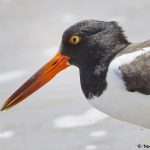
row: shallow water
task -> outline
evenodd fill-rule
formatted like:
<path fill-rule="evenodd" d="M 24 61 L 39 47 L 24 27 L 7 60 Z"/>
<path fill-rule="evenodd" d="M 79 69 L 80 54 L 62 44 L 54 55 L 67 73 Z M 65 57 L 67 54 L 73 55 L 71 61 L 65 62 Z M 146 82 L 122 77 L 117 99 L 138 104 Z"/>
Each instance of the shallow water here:
<path fill-rule="evenodd" d="M 78 69 L 74 67 L 70 67 L 61 73 L 54 79 L 40 90 L 16 107 L 6 112 L 0 113 L 0 150 L 27 150 L 46 150 L 50 149 L 57 150 L 64 150 L 68 149 L 75 150 L 97 150 L 101 149 L 110 150 L 136 150 L 138 144 L 142 144 L 142 150 L 144 144 L 150 145 L 150 130 L 146 129 L 127 123 L 116 120 L 101 113 L 95 110 L 88 104 L 81 91 L 78 73 Z M 57 0 L 53 1 L 49 0 L 42 1 L 38 0 L 34 1 L 35 0 L 0 0 L 0 86 L 0 105 L 4 102 L 6 98 L 40 67 L 52 57 L 58 49 L 62 33 L 68 26 L 77 21 L 89 18 L 104 20 L 116 20 L 123 26 L 130 41 L 142 41 L 150 39 L 150 30 L 149 26 L 150 22 L 149 16 L 150 12 L 150 0 L 133 0 L 132 2 L 128 0 L 125 1 L 121 0 L 111 1 L 97 0 L 93 1 L 83 0 L 70 1 L 66 0 L 59 1 Z"/>

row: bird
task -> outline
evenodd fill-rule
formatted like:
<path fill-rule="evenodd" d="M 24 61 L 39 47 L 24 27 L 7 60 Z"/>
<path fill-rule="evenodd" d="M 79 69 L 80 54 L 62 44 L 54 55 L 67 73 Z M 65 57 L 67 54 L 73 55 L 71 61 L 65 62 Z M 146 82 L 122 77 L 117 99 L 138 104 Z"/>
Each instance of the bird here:
<path fill-rule="evenodd" d="M 122 28 L 117 21 L 101 21 L 92 19 L 80 21 L 72 25 L 65 30 L 62 36 L 62 39 L 60 43 L 59 50 L 53 58 L 46 64 L 41 68 L 30 78 L 17 90 L 12 94 L 2 106 L 1 111 L 6 110 L 14 106 L 26 98 L 45 84 L 53 78 L 57 74 L 61 71 L 72 65 L 76 66 L 79 70 L 79 74 L 80 78 L 81 88 L 85 97 L 89 103 L 97 109 L 107 114 L 112 117 L 122 121 L 137 125 L 146 128 L 150 128 L 150 39 L 144 42 L 138 43 L 133 43 L 128 40 Z"/>

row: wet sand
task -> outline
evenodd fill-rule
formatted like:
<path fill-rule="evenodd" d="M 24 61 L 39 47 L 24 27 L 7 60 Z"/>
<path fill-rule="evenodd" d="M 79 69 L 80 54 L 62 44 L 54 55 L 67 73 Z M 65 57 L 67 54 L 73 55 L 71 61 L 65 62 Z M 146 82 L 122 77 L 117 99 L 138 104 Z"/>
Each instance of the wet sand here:
<path fill-rule="evenodd" d="M 143 150 L 145 145 L 150 145 L 150 130 L 146 129 L 127 123 L 119 121 L 94 110 L 88 103 L 81 92 L 78 69 L 74 67 L 70 67 L 61 73 L 49 83 L 22 103 L 14 108 L 6 112 L 0 113 L 0 150 L 46 150 L 50 149 L 55 150 L 98 150 L 102 149 L 107 150 L 134 150 L 138 149 Z M 111 1 L 97 0 L 93 1 L 83 0 L 70 1 L 68 0 L 56 1 L 47 0 L 43 1 L 35 0 L 0 0 L 0 100 L 1 98 L 0 105 L 4 102 L 6 98 L 40 67 L 49 60 L 58 49 L 61 38 L 61 35 L 68 26 L 78 21 L 85 19 L 116 20 L 123 26 L 130 41 L 134 41 L 135 42 L 150 39 L 150 21 L 149 17 L 150 11 L 150 0 L 133 0 L 132 2 L 128 0 L 125 1 L 121 0 Z M 141 148 L 136 147 L 140 143 Z"/>

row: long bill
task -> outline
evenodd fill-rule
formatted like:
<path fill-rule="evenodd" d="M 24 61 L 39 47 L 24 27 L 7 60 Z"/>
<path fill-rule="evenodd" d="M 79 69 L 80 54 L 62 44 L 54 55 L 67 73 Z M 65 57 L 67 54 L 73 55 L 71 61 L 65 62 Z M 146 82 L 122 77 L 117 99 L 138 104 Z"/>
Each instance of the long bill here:
<path fill-rule="evenodd" d="M 69 58 L 69 57 L 61 55 L 59 51 L 55 56 L 56 57 L 53 57 L 51 61 L 50 61 L 46 64 L 40 69 L 29 79 L 17 90 L 13 93 L 3 105 L 1 109 L 1 111 L 6 110 L 14 106 L 22 101 L 36 91 L 44 85 L 50 80 L 58 73 L 62 70 L 68 67 L 69 66 L 67 62 L 68 62 Z"/>

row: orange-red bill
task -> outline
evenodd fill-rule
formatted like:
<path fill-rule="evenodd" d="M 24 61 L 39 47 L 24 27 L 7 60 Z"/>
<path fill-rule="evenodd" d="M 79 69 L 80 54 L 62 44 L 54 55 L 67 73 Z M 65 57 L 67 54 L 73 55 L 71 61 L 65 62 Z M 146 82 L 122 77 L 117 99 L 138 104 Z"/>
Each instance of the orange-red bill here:
<path fill-rule="evenodd" d="M 50 80 L 58 73 L 62 70 L 68 67 L 69 66 L 67 62 L 68 62 L 69 58 L 69 57 L 61 55 L 59 51 L 55 56 L 56 57 L 53 57 L 51 61 L 50 61 L 46 64 L 40 69 L 28 80 L 16 91 L 13 93 L 3 105 L 1 109 L 1 111 L 6 110 L 14 106 L 20 102 L 22 101 L 33 93 L 44 85 Z"/>

